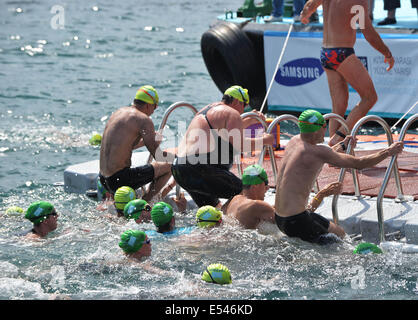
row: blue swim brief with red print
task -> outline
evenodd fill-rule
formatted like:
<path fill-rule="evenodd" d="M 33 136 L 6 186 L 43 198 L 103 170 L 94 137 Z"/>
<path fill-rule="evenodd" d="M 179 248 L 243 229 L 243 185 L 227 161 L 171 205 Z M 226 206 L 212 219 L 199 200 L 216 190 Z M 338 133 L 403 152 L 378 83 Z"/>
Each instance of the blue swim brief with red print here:
<path fill-rule="evenodd" d="M 332 70 L 336 70 L 339 66 L 346 58 L 355 53 L 353 48 L 322 48 L 321 51 L 321 57 L 320 55 L 321 64 L 324 68 Z"/>

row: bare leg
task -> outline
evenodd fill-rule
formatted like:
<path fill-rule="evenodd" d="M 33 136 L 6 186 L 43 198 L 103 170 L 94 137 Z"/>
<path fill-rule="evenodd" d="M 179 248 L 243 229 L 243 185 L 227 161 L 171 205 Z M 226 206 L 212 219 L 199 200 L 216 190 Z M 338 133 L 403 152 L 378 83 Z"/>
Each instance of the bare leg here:
<path fill-rule="evenodd" d="M 350 131 L 358 120 L 367 115 L 368 111 L 373 107 L 377 100 L 377 94 L 370 76 L 367 70 L 359 59 L 353 54 L 346 59 L 338 68 L 338 73 L 342 75 L 347 82 L 353 87 L 360 96 L 361 100 L 359 102 L 353 109 L 347 117 L 346 122 Z M 330 140 L 330 146 L 334 145 L 343 139 L 335 134 Z"/>
<path fill-rule="evenodd" d="M 348 100 L 348 86 L 346 81 L 341 74 L 333 70 L 325 69 L 327 76 L 330 94 L 332 102 L 332 112 L 341 116 L 344 117 L 347 108 Z M 335 132 L 341 125 L 335 120 L 330 120 L 329 125 L 329 133 L 330 137 L 334 136 Z M 330 146 L 334 145 L 337 142 L 330 141 Z"/>
<path fill-rule="evenodd" d="M 171 176 L 171 163 L 154 162 L 152 165 L 154 168 L 154 179 L 151 183 L 147 192 L 142 198 L 148 202 L 151 201 L 153 197 L 159 193 L 161 189 L 165 186 Z"/>

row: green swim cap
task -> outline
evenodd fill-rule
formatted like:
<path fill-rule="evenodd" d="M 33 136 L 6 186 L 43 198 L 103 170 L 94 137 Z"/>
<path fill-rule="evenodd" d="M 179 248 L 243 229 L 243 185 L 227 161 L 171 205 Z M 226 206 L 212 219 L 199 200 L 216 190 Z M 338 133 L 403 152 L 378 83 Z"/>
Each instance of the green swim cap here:
<path fill-rule="evenodd" d="M 353 252 L 355 254 L 364 254 L 371 253 L 369 252 L 380 254 L 378 253 L 383 253 L 381 249 L 376 245 L 372 243 L 366 242 L 362 243 L 359 243 L 361 244 L 357 245 Z"/>
<path fill-rule="evenodd" d="M 172 218 L 173 216 L 173 211 L 172 206 L 164 202 L 157 202 L 153 207 L 151 211 L 151 218 L 155 225 L 158 227 L 168 223 Z"/>
<path fill-rule="evenodd" d="M 119 243 L 119 247 L 122 248 L 125 253 L 132 253 L 136 252 L 141 249 L 145 241 L 146 237 L 146 236 L 145 232 L 138 230 L 128 230 L 123 233 L 122 233 L 120 237 L 121 241 Z"/>
<path fill-rule="evenodd" d="M 151 208 L 147 202 L 148 201 L 146 201 L 142 199 L 134 199 L 136 200 L 132 200 L 126 204 L 123 211 L 124 215 L 127 219 L 132 219 L 137 220 L 140 216 L 142 212 L 142 210 L 146 209 L 147 211 L 151 210 Z"/>
<path fill-rule="evenodd" d="M 316 111 L 317 110 L 308 109 L 301 113 L 301 114 L 298 119 L 298 123 L 300 130 L 301 133 L 311 133 L 320 130 L 325 123 L 325 120 L 320 112 Z"/>
<path fill-rule="evenodd" d="M 89 140 L 90 145 L 100 145 L 102 140 L 102 136 L 98 133 L 94 133 L 90 139 Z"/>
<path fill-rule="evenodd" d="M 201 279 L 207 282 L 211 283 L 224 284 L 228 284 L 232 283 L 231 275 L 229 269 L 225 266 L 221 264 L 217 263 L 218 264 L 212 264 L 207 267 L 206 270 L 203 271 Z"/>
<path fill-rule="evenodd" d="M 114 201 L 116 209 L 123 211 L 126 204 L 130 201 L 134 199 L 136 199 L 136 195 L 135 190 L 128 186 L 124 186 L 119 188 L 118 188 L 114 196 Z"/>
<path fill-rule="evenodd" d="M 263 183 L 267 184 L 268 186 L 268 179 L 266 171 L 259 165 L 257 164 L 253 164 L 255 165 L 248 166 L 244 171 L 242 177 L 242 184 L 245 185 L 257 185 Z"/>
<path fill-rule="evenodd" d="M 45 220 L 46 220 L 49 215 L 55 211 L 54 206 L 50 203 L 46 201 L 39 201 L 32 203 L 27 210 L 26 215 L 25 213 L 25 218 L 29 220 L 36 225 L 39 224 Z"/>
<path fill-rule="evenodd" d="M 156 89 L 149 85 L 145 85 L 145 86 L 140 87 L 136 94 L 135 99 L 136 100 L 140 100 L 145 102 L 149 104 L 158 105 L 159 99 Z"/>
<path fill-rule="evenodd" d="M 196 218 L 197 226 L 200 227 L 214 227 L 218 222 L 222 221 L 222 211 L 221 211 L 214 207 L 209 205 L 205 206 L 203 206 L 199 208 L 196 214 Z"/>
<path fill-rule="evenodd" d="M 248 90 L 241 87 L 242 86 L 234 85 L 227 89 L 224 93 L 224 95 L 228 95 L 234 98 L 239 100 L 240 102 L 244 102 L 245 104 L 249 104 L 249 97 Z"/>

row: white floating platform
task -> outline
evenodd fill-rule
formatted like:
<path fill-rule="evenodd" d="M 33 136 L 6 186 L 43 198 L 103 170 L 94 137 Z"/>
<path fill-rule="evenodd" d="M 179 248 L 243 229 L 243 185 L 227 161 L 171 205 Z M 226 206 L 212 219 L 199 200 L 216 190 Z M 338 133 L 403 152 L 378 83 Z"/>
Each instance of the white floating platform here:
<path fill-rule="evenodd" d="M 87 190 L 97 190 L 97 181 L 99 173 L 99 160 L 95 160 L 70 166 L 64 171 L 64 191 L 71 193 L 76 193 L 85 194 Z M 148 158 L 149 152 L 133 152 L 131 160 L 133 168 L 134 167 L 146 164 Z"/>
<path fill-rule="evenodd" d="M 346 232 L 348 234 L 362 235 L 362 240 L 378 244 L 379 240 L 378 221 L 377 217 L 376 198 L 366 197 L 359 199 L 353 196 L 340 195 L 338 202 L 338 210 L 339 222 Z M 410 200 L 402 203 L 398 203 L 393 199 L 383 199 L 383 205 L 384 223 L 385 234 L 389 234 L 398 232 L 401 237 L 406 243 L 418 245 L 418 201 L 414 201 Z M 85 194 L 87 190 L 96 190 L 99 170 L 99 160 L 96 160 L 74 165 L 67 168 L 64 173 L 64 187 L 66 192 Z M 332 197 L 327 197 L 316 211 L 328 219 L 332 221 Z M 132 166 L 138 166 L 146 164 L 149 152 L 134 152 L 132 156 Z M 275 201 L 274 189 L 270 189 L 266 194 L 265 201 L 273 205 Z M 187 208 L 193 210 L 197 206 L 187 193 L 185 198 L 189 201 Z M 174 189 L 168 196 L 172 196 L 176 193 Z"/>

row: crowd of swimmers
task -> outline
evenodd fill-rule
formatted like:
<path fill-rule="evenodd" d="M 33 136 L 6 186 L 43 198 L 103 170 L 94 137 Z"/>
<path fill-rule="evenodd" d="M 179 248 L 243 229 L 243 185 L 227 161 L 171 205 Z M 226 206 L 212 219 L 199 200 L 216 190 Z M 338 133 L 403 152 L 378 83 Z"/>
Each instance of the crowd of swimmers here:
<path fill-rule="evenodd" d="M 329 234 L 335 234 L 332 240 L 345 238 L 345 231 L 339 226 L 314 212 L 325 196 L 341 193 L 342 186 L 340 182 L 331 183 L 317 193 L 314 197 L 310 196 L 316 178 L 325 163 L 338 167 L 361 169 L 372 166 L 390 156 L 400 153 L 403 148 L 402 142 L 397 142 L 385 149 L 367 156 L 359 157 L 344 153 L 350 143 L 355 146 L 355 141 L 348 135 L 339 143 L 331 147 L 323 143 L 327 125 L 321 113 L 311 109 L 302 112 L 298 120 L 300 134 L 291 138 L 286 147 L 284 156 L 279 165 L 277 181 L 271 182 L 264 168 L 257 164 L 246 166 L 240 179 L 230 171 L 234 155 L 240 152 L 245 141 L 251 150 L 264 145 L 272 145 L 275 141 L 272 135 L 265 133 L 260 137 L 250 138 L 242 134 L 238 139 L 221 133 L 223 128 L 227 132 L 236 129 L 241 133 L 255 121 L 241 119 L 241 115 L 249 102 L 249 95 L 247 90 L 237 85 L 227 88 L 220 102 L 208 105 L 198 112 L 192 120 L 183 139 L 171 159 L 168 152 L 160 150 L 153 124 L 150 116 L 158 106 L 158 93 L 152 86 L 147 85 L 139 89 L 131 106 L 123 107 L 112 114 L 104 130 L 100 154 L 100 172 L 98 182 L 98 192 L 113 204 L 119 217 L 134 220 L 137 224 L 152 221 L 156 230 L 127 230 L 121 234 L 119 245 L 127 257 L 138 260 L 151 254 L 151 238 L 159 234 L 167 236 L 191 233 L 194 228 L 219 226 L 225 216 L 237 220 L 243 228 L 256 229 L 263 222 L 275 224 L 285 235 L 318 244 L 329 243 Z M 169 203 L 162 201 L 152 204 L 155 199 L 167 194 L 176 183 L 186 191 L 199 208 L 196 213 L 196 225 L 176 229 L 174 210 Z M 46 201 L 39 201 L 30 205 L 24 217 L 34 224 L 27 237 L 42 238 L 57 228 L 58 214 L 52 204 Z M 146 147 L 156 161 L 139 167 L 130 167 L 133 148 Z M 213 274 L 226 272 L 227 267 L 216 265 L 215 271 L 205 270 L 201 277 L 213 283 Z M 276 189 L 274 206 L 266 202 L 264 196 L 271 185 Z M 177 210 L 181 212 L 186 210 L 187 202 L 182 193 L 179 199 L 175 198 Z M 208 134 L 204 137 L 195 135 L 197 127 Z M 265 119 L 261 113 L 253 110 L 260 118 Z M 136 191 L 148 185 L 147 190 Z M 167 183 L 172 175 L 174 182 Z M 158 155 L 164 155 L 162 163 Z M 212 143 L 204 139 L 213 139 Z"/>
<path fill-rule="evenodd" d="M 151 205 L 157 196 L 163 197 L 177 184 L 188 193 L 199 209 L 196 215 L 197 226 L 215 226 L 220 224 L 223 216 L 234 218 L 245 228 L 256 229 L 262 221 L 276 224 L 280 231 L 289 237 L 296 237 L 309 242 L 322 244 L 328 242 L 327 234 L 334 234 L 339 239 L 343 239 L 346 235 L 342 227 L 314 212 L 325 196 L 341 193 L 342 185 L 338 182 L 329 184 L 311 198 L 311 192 L 317 177 L 325 163 L 334 167 L 362 169 L 373 166 L 387 158 L 399 154 L 403 149 L 403 142 L 396 142 L 384 149 L 366 156 L 358 157 L 346 153 L 349 143 L 354 149 L 356 142 L 337 121 L 331 120 L 328 127 L 330 139 L 327 146 L 323 143 L 327 128 L 327 124 L 322 114 L 314 109 L 303 110 L 298 119 L 300 133 L 290 139 L 280 162 L 276 181 L 269 181 L 266 171 L 259 165 L 248 166 L 240 179 L 231 172 L 235 156 L 262 149 L 266 145 L 273 145 L 276 137 L 264 132 L 262 136 L 247 137 L 243 130 L 260 120 L 250 117 L 243 119 L 242 115 L 249 105 L 250 99 L 248 90 L 238 85 L 232 86 L 225 91 L 220 101 L 205 106 L 194 116 L 177 148 L 171 151 L 160 149 L 161 137 L 156 132 L 151 116 L 158 107 L 159 97 L 156 89 L 150 85 L 143 85 L 136 93 L 132 105 L 119 108 L 110 117 L 103 132 L 100 149 L 100 164 L 99 181 L 114 203 L 119 216 L 134 220 L 140 224 L 144 221 L 153 221 L 157 233 L 164 234 L 177 233 L 172 205 L 162 201 Z M 365 116 L 377 101 L 377 94 L 367 70 L 355 54 L 353 47 L 356 40 L 356 31 L 348 22 L 354 14 L 349 9 L 358 2 L 367 7 L 367 0 L 308 0 L 300 15 L 301 23 L 307 23 L 320 4 L 324 9 L 324 38 L 321 53 L 321 64 L 326 72 L 331 96 L 333 113 L 345 116 L 348 104 L 348 83 L 358 92 L 360 99 L 345 120 L 350 131 L 361 117 Z M 49 202 L 41 201 L 31 205 L 24 216 L 35 224 L 29 236 L 43 237 L 56 228 L 58 216 L 53 206 Z M 127 230 L 121 235 L 119 245 L 128 256 L 138 258 L 151 254 L 151 231 Z M 384 56 L 389 70 L 393 67 L 395 61 L 389 49 L 372 26 L 370 18 L 365 15 L 365 26 L 361 31 L 369 43 Z M 154 159 L 152 163 L 137 167 L 131 167 L 132 151 L 145 146 Z M 201 279 L 214 282 L 215 274 L 224 274 L 226 269 L 222 266 L 216 265 L 205 270 Z M 275 187 L 275 202 L 272 206 L 263 199 L 269 187 Z M 180 211 L 185 210 L 187 203 L 183 197 L 172 199 Z M 261 112 L 252 110 L 259 119 L 266 120 Z M 148 186 L 138 199 L 136 190 Z M 223 280 L 227 284 L 231 277 L 223 275 Z"/>

